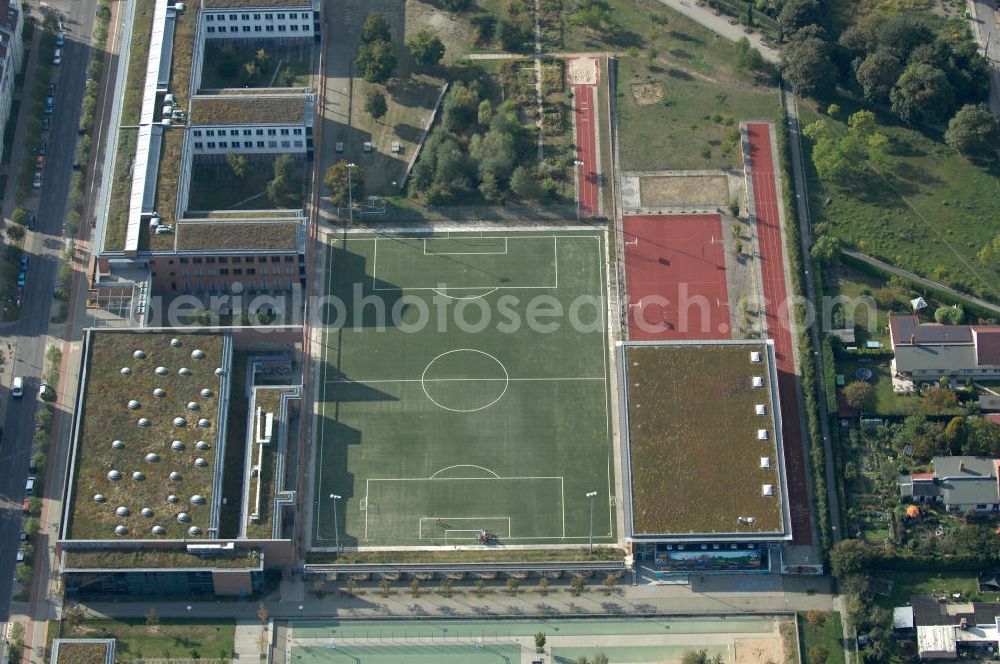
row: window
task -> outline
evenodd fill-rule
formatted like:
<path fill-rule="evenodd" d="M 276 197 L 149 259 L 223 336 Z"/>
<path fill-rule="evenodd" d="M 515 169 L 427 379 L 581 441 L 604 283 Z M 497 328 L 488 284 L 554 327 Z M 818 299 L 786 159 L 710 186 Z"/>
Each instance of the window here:
<path fill-rule="evenodd" d="M 213 137 L 215 136 L 215 130 L 210 130 L 212 129 L 205 131 L 206 136 Z"/>
<path fill-rule="evenodd" d="M 255 132 L 257 136 L 262 136 L 263 134 L 263 130 L 261 129 L 256 129 Z"/>
<path fill-rule="evenodd" d="M 280 263 L 281 261 L 281 257 L 279 256 L 274 256 L 270 257 L 270 262 L 273 263 Z"/>
<path fill-rule="evenodd" d="M 216 258 L 214 257 L 207 257 L 205 261 L 208 264 L 212 264 L 216 263 Z"/>
<path fill-rule="evenodd" d="M 278 147 L 277 146 L 277 141 L 271 140 L 272 141 L 268 141 L 268 147 L 273 149 Z"/>
<path fill-rule="evenodd" d="M 297 136 L 302 134 L 302 129 L 300 128 L 294 128 L 292 131 L 294 135 L 298 135 Z"/>
<path fill-rule="evenodd" d="M 303 143 L 301 140 L 297 140 L 293 142 L 296 148 L 301 148 L 303 147 Z"/>
<path fill-rule="evenodd" d="M 241 19 L 245 21 L 250 20 L 250 14 L 242 14 L 241 17 Z"/>
<path fill-rule="evenodd" d="M 253 147 L 253 141 L 245 141 L 243 144 L 245 149 L 246 148 L 249 149 Z"/>
<path fill-rule="evenodd" d="M 234 264 L 238 264 L 242 263 L 242 257 L 237 256 L 232 258 L 232 263 Z"/>
<path fill-rule="evenodd" d="M 259 256 L 257 260 L 258 260 L 258 263 L 266 263 L 268 260 L 269 259 L 265 256 Z"/>
<path fill-rule="evenodd" d="M 289 135 L 289 131 L 291 131 L 287 128 L 282 128 L 281 130 L 280 128 L 280 133 L 282 136 L 286 136 Z"/>
<path fill-rule="evenodd" d="M 212 33 L 216 32 L 215 31 L 215 27 L 213 26 L 208 26 L 207 28 L 207 32 Z"/>
<path fill-rule="evenodd" d="M 292 12 L 288 14 L 288 18 L 291 19 L 296 19 L 298 18 L 298 14 L 294 12 Z"/>
<path fill-rule="evenodd" d="M 264 141 L 257 141 L 257 147 L 259 148 L 263 148 L 264 146 Z"/>
<path fill-rule="evenodd" d="M 220 269 L 219 271 L 219 275 L 221 276 L 225 276 L 229 275 L 229 270 L 227 269 Z"/>
<path fill-rule="evenodd" d="M 267 13 L 263 15 L 266 20 L 270 20 L 273 18 L 273 14 L 269 13 Z"/>
<path fill-rule="evenodd" d="M 220 257 L 219 256 L 218 261 L 220 264 L 224 264 L 228 263 L 228 258 L 226 257 Z"/>
<path fill-rule="evenodd" d="M 279 24 L 278 27 L 278 31 L 282 32 L 286 31 L 286 26 L 283 24 Z"/>
<path fill-rule="evenodd" d="M 250 276 L 252 276 L 256 275 L 256 269 L 252 268 L 247 268 L 246 270 L 246 274 Z"/>
<path fill-rule="evenodd" d="M 210 149 L 215 149 L 216 145 L 215 142 L 208 142 L 206 146 Z"/>
<path fill-rule="evenodd" d="M 255 25 L 254 27 L 254 31 L 257 32 L 261 32 L 262 30 L 262 26 L 258 25 Z"/>
<path fill-rule="evenodd" d="M 229 135 L 232 136 L 238 136 L 240 132 L 238 131 L 240 130 L 233 129 L 229 131 Z"/>
<path fill-rule="evenodd" d="M 285 256 L 283 260 L 284 260 L 285 263 L 290 263 L 294 261 L 294 257 L 292 256 Z"/>
<path fill-rule="evenodd" d="M 290 26 L 290 30 L 293 31 L 298 31 L 298 25 L 293 24 L 293 25 Z"/>
<path fill-rule="evenodd" d="M 237 14 L 229 14 L 229 20 L 234 21 L 238 20 L 237 19 Z"/>
<path fill-rule="evenodd" d="M 219 142 L 219 147 L 222 149 L 226 149 L 228 146 L 228 142 L 226 141 L 223 141 Z"/>
<path fill-rule="evenodd" d="M 206 21 L 210 22 L 214 21 L 214 16 L 211 14 L 207 14 L 206 17 Z"/>
<path fill-rule="evenodd" d="M 238 32 L 239 30 L 239 26 L 230 26 L 230 32 Z"/>
<path fill-rule="evenodd" d="M 274 129 L 268 129 L 267 131 L 267 135 L 270 136 L 275 136 L 276 134 L 276 130 Z"/>
<path fill-rule="evenodd" d="M 181 257 L 179 260 L 179 263 L 182 264 L 189 264 L 189 259 L 185 257 Z"/>
<path fill-rule="evenodd" d="M 204 260 L 200 257 L 194 257 L 191 261 L 195 264 L 201 264 L 203 261 Z"/>
<path fill-rule="evenodd" d="M 251 30 L 250 26 L 249 25 L 246 25 L 242 26 L 242 31 L 245 32 L 250 32 Z"/>
<path fill-rule="evenodd" d="M 277 19 L 282 20 L 286 19 L 285 18 L 285 14 L 283 13 L 278 13 L 277 15 Z"/>
<path fill-rule="evenodd" d="M 203 143 L 201 142 L 195 142 L 194 145 L 195 149 L 202 149 L 203 147 Z"/>
<path fill-rule="evenodd" d="M 261 268 L 258 272 L 262 275 L 268 275 L 269 273 L 268 269 L 266 268 Z"/>
<path fill-rule="evenodd" d="M 259 20 L 261 19 L 261 15 L 260 13 L 256 13 L 252 16 L 254 16 L 254 20 L 260 21 Z"/>
<path fill-rule="evenodd" d="M 266 31 L 271 32 L 275 31 L 274 30 L 274 26 L 270 24 L 269 24 L 265 26 Z"/>
<path fill-rule="evenodd" d="M 248 129 L 244 129 L 243 131 L 243 135 L 245 136 L 249 136 L 252 135 L 252 130 Z"/>
<path fill-rule="evenodd" d="M 236 276 L 241 276 L 243 272 L 243 270 L 239 268 L 235 268 L 234 270 L 233 268 L 233 274 Z"/>
<path fill-rule="evenodd" d="M 202 133 L 201 130 L 194 130 L 192 134 L 196 137 L 201 137 Z"/>
<path fill-rule="evenodd" d="M 213 269 L 207 269 L 205 273 L 209 276 L 214 276 L 217 274 L 217 270 Z"/>

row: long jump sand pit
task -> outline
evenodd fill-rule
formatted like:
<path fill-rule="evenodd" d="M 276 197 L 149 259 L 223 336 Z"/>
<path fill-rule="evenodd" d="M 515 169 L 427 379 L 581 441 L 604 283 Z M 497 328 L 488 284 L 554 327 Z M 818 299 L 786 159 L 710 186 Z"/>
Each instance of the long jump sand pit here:
<path fill-rule="evenodd" d="M 726 208 L 731 199 L 728 176 L 723 173 L 713 174 L 654 176 L 639 176 L 640 202 L 642 207 L 648 208 L 682 206 Z"/>

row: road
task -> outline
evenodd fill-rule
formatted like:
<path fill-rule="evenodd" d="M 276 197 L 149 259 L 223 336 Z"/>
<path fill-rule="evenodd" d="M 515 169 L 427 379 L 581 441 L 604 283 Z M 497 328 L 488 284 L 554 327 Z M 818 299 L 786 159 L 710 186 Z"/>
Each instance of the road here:
<path fill-rule="evenodd" d="M 11 614 L 11 595 L 19 530 L 23 527 L 22 504 L 34 431 L 33 416 L 38 403 L 37 392 L 48 342 L 50 312 L 64 245 L 63 228 L 67 207 L 78 122 L 84 91 L 96 1 L 49 0 L 49 6 L 63 15 L 67 34 L 60 66 L 52 68 L 57 91 L 50 131 L 44 137 L 48 145 L 43 185 L 35 207 L 37 219 L 35 230 L 28 233 L 25 242 L 25 252 L 29 257 L 29 271 L 21 317 L 18 321 L 4 324 L 0 332 L 13 351 L 13 361 L 9 361 L 4 376 L 5 407 L 3 417 L 4 438 L 0 452 L 0 611 L 0 622 L 6 622 Z M 26 377 L 25 397 L 19 401 L 9 398 L 9 380 L 17 374 Z M 38 546 L 37 558 L 46 556 L 45 546 Z M 59 409 L 72 410 L 65 403 L 57 403 Z"/>

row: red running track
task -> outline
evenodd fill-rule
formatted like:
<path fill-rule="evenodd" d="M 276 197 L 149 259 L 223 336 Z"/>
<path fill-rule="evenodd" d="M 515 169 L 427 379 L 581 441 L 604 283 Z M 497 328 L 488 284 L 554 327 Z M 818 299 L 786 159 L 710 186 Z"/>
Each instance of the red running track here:
<path fill-rule="evenodd" d="M 811 512 L 808 495 L 805 459 L 789 318 L 790 308 L 786 286 L 778 199 L 776 191 L 774 165 L 769 124 L 757 123 L 747 125 L 750 158 L 751 184 L 753 191 L 768 336 L 774 340 L 783 426 L 784 450 L 794 544 L 812 544 Z"/>
<path fill-rule="evenodd" d="M 594 86 L 586 85 L 573 86 L 576 114 L 575 121 L 577 160 L 584 163 L 577 168 L 579 183 L 578 204 L 580 216 L 591 216 L 599 214 L 599 195 L 597 165 L 597 154 L 594 105 Z"/>
<path fill-rule="evenodd" d="M 721 242 L 722 228 L 720 215 L 653 215 L 624 217 L 624 233 L 628 304 L 629 339 L 635 340 L 731 339 L 724 250 Z"/>

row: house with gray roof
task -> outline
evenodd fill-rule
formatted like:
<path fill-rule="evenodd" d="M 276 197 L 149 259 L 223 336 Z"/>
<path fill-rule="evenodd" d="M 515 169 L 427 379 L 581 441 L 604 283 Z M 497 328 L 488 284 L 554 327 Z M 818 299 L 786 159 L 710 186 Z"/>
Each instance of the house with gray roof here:
<path fill-rule="evenodd" d="M 967 378 L 980 379 L 995 379 L 1000 377 L 1000 326 L 962 325 L 946 325 L 923 323 L 915 316 L 891 316 L 889 320 L 890 337 L 895 355 L 892 364 L 894 374 L 917 381 L 935 381 L 942 377 L 964 382 Z"/>
<path fill-rule="evenodd" d="M 916 503 L 941 503 L 947 511 L 962 512 L 1000 512 L 1000 485 L 998 481 L 998 466 L 1000 460 L 975 456 L 939 456 L 932 460 L 933 472 L 901 476 L 897 481 L 902 497 Z"/>

